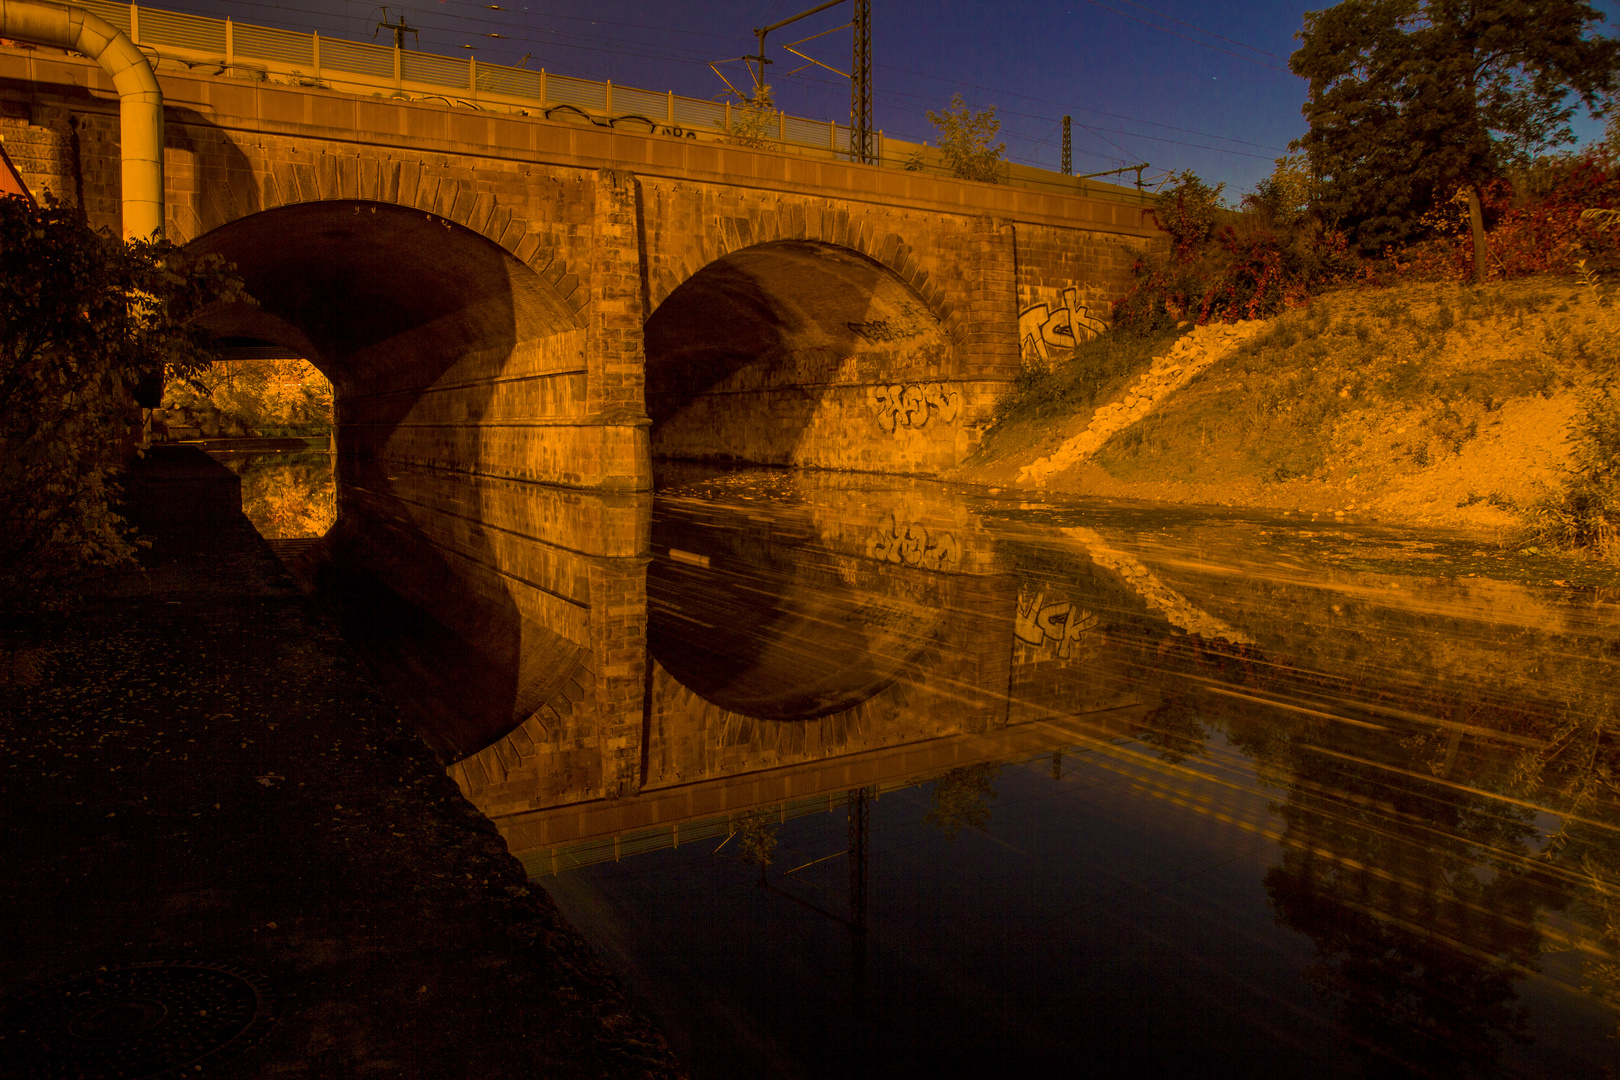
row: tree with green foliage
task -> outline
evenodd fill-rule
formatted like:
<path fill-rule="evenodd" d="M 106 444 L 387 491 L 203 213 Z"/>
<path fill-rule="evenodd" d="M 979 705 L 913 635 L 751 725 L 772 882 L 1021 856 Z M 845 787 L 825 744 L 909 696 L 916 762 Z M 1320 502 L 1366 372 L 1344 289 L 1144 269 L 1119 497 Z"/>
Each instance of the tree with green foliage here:
<path fill-rule="evenodd" d="M 1169 233 L 1173 241 L 1177 258 L 1185 261 L 1191 254 L 1208 241 L 1214 231 L 1217 213 L 1221 208 L 1225 183 L 1219 183 L 1212 187 L 1207 184 L 1190 169 L 1171 176 L 1172 182 L 1157 194 L 1151 211 L 1159 225 Z"/>
<path fill-rule="evenodd" d="M 1305 221 L 1315 200 L 1316 184 L 1304 154 L 1294 153 L 1275 160 L 1273 173 L 1258 182 L 1253 190 L 1242 197 L 1241 204 L 1244 210 L 1260 215 L 1267 223 L 1280 228 L 1297 227 Z"/>
<path fill-rule="evenodd" d="M 1478 187 L 1543 149 L 1571 142 L 1572 96 L 1596 113 L 1606 108 L 1620 72 L 1620 43 L 1595 33 L 1602 14 L 1580 0 L 1347 0 L 1327 10 L 1307 13 L 1290 69 L 1311 82 L 1303 112 L 1311 127 L 1293 146 L 1304 151 L 1319 183 L 1314 206 L 1329 228 L 1343 228 L 1366 254 L 1418 237 L 1423 214 L 1465 192 L 1473 208 L 1477 266 L 1482 266 L 1483 240 L 1478 205 Z"/>
<path fill-rule="evenodd" d="M 977 113 L 968 109 L 960 93 L 953 95 L 949 108 L 940 112 L 928 111 L 925 116 L 937 131 L 936 144 L 953 175 L 962 179 L 993 183 L 1003 182 L 1006 176 L 1005 143 L 992 143 L 1000 128 L 994 104 Z"/>
<path fill-rule="evenodd" d="M 241 284 L 218 257 L 191 258 L 167 241 L 124 241 L 91 229 L 74 210 L 52 203 L 39 209 L 19 197 L 0 198 L 0 592 L 10 592 L 48 574 L 122 561 L 132 554 L 129 529 L 115 510 L 117 475 L 133 453 L 140 422 L 135 391 L 159 384 L 165 368 L 185 379 L 214 361 L 208 335 L 189 320 L 211 302 L 245 300 Z"/>
<path fill-rule="evenodd" d="M 265 436 L 319 436 L 330 432 L 333 416 L 333 393 L 330 381 L 307 361 L 290 359 L 221 361 L 193 379 L 169 381 L 163 401 L 167 428 L 174 429 L 177 419 L 189 412 L 215 417 L 220 425 L 220 433 Z M 211 431 L 203 430 L 205 437 L 215 434 Z"/>
<path fill-rule="evenodd" d="M 1210 186 L 1189 169 L 1173 177 L 1173 182 L 1158 194 L 1151 213 L 1172 240 L 1170 252 L 1148 254 L 1133 266 L 1134 283 L 1127 294 L 1114 302 L 1114 326 L 1145 337 L 1165 332 L 1182 322 L 1230 321 L 1269 317 L 1324 285 L 1345 278 L 1351 263 L 1341 233 L 1322 229 L 1312 216 L 1299 212 L 1298 202 L 1309 189 L 1296 164 L 1283 159 L 1273 179 L 1243 201 L 1249 213 L 1236 215 L 1221 203 L 1224 185 Z"/>
<path fill-rule="evenodd" d="M 741 104 L 731 108 L 727 119 L 719 122 L 724 141 L 734 144 L 758 148 L 767 146 L 780 139 L 780 112 L 775 108 L 771 88 L 762 84 L 751 98 L 745 98 Z"/>

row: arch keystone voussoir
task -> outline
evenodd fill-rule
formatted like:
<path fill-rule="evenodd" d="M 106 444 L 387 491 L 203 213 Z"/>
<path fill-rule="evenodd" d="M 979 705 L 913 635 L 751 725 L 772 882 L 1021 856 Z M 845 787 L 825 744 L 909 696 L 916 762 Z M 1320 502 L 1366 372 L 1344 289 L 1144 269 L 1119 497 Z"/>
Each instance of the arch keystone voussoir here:
<path fill-rule="evenodd" d="M 350 156 L 339 157 L 336 163 L 337 175 L 337 184 L 336 193 L 338 198 L 353 200 L 359 198 L 359 158 Z"/>
<path fill-rule="evenodd" d="M 492 241 L 499 244 L 503 235 L 512 222 L 513 215 L 510 209 L 496 202 L 493 206 L 490 214 L 479 230 L 484 235 Z"/>
<path fill-rule="evenodd" d="M 423 169 L 419 163 L 412 161 L 402 161 L 398 163 L 397 182 L 391 201 L 403 206 L 414 206 L 416 202 L 417 192 L 423 181 Z"/>
<path fill-rule="evenodd" d="M 380 181 L 383 163 L 373 158 L 360 157 L 357 161 L 356 199 L 381 201 L 380 190 Z"/>
<path fill-rule="evenodd" d="M 339 180 L 338 157 L 332 154 L 322 154 L 317 159 L 313 168 L 315 186 L 320 199 L 337 199 L 342 197 Z"/>
<path fill-rule="evenodd" d="M 320 201 L 322 197 L 318 180 L 315 170 L 309 163 L 299 162 L 292 165 L 291 172 L 293 183 L 291 189 L 293 201 L 302 202 Z"/>
<path fill-rule="evenodd" d="M 402 163 L 394 160 L 383 164 L 379 176 L 379 186 L 377 192 L 377 201 L 398 204 L 401 186 Z"/>

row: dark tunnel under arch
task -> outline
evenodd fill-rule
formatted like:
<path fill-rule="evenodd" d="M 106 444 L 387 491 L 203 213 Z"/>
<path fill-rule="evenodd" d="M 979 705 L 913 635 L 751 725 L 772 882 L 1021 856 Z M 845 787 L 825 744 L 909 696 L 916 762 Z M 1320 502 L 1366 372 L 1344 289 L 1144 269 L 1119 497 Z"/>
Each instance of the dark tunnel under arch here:
<path fill-rule="evenodd" d="M 955 378 L 957 352 L 945 326 L 924 297 L 883 264 L 853 249 L 818 241 L 783 240 L 751 245 L 713 260 L 670 293 L 649 317 L 645 329 L 647 412 L 652 421 L 652 449 L 655 457 L 745 461 L 763 464 L 853 467 L 890 468 L 882 456 L 887 450 L 869 400 L 870 388 L 895 383 Z M 852 449 L 840 458 L 839 441 Z"/>

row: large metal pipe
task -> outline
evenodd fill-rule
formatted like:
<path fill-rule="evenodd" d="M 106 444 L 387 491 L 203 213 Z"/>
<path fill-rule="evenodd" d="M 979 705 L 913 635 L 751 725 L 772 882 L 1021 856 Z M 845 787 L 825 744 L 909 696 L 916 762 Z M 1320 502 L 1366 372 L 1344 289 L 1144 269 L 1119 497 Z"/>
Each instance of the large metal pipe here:
<path fill-rule="evenodd" d="M 0 37 L 76 51 L 96 61 L 110 75 L 120 97 L 122 177 L 122 230 L 125 238 L 162 238 L 164 223 L 163 99 L 149 62 L 126 35 L 105 20 L 81 8 L 40 0 L 0 0 Z"/>

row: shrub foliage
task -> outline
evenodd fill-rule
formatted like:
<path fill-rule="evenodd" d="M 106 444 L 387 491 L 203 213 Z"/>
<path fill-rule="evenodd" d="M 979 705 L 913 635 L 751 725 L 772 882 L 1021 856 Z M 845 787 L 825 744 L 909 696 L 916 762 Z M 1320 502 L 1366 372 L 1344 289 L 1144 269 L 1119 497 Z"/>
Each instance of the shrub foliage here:
<path fill-rule="evenodd" d="M 1001 182 L 1006 176 L 1005 144 L 992 142 L 999 131 L 1000 121 L 995 118 L 996 106 L 976 112 L 969 109 L 960 94 L 954 94 L 948 109 L 937 112 L 928 111 L 925 116 L 936 129 L 938 146 L 951 173 L 958 178 L 991 183 Z"/>
<path fill-rule="evenodd" d="M 191 258 L 168 242 L 123 241 L 89 228 L 72 210 L 53 204 L 38 209 L 19 197 L 0 198 L 0 585 L 6 591 L 46 574 L 126 559 L 132 552 L 128 528 L 115 511 L 116 476 L 133 451 L 140 421 L 134 395 L 138 384 L 155 384 L 166 367 L 184 377 L 199 373 L 213 358 L 206 334 L 188 321 L 214 300 L 242 300 L 241 284 L 217 257 Z"/>
<path fill-rule="evenodd" d="M 1343 234 L 1323 230 L 1288 200 L 1297 197 L 1297 167 L 1284 158 L 1273 178 L 1245 200 L 1246 213 L 1236 214 L 1219 206 L 1223 185 L 1211 187 L 1189 170 L 1158 195 L 1151 213 L 1169 235 L 1171 250 L 1140 259 L 1133 268 L 1134 285 L 1113 307 L 1114 324 L 1138 335 L 1159 334 L 1181 322 L 1235 321 L 1269 316 L 1303 299 L 1320 286 L 1349 276 L 1353 265 Z"/>

